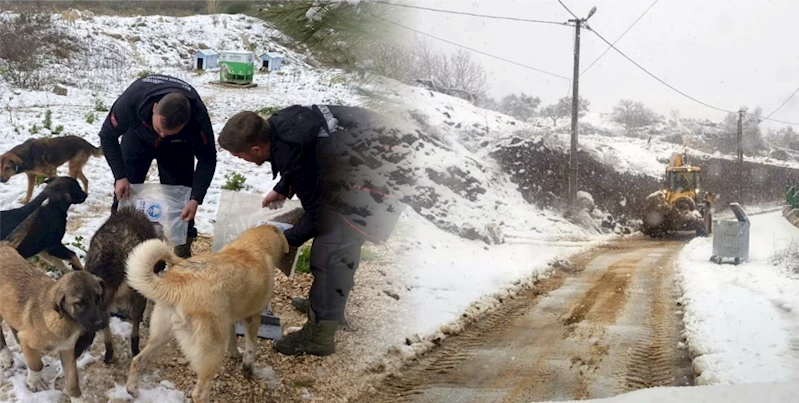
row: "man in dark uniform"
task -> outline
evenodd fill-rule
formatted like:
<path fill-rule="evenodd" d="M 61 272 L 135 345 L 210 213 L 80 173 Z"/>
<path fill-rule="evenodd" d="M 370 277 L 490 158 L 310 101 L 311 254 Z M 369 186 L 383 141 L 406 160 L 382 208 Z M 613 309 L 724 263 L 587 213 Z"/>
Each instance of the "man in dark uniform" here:
<path fill-rule="evenodd" d="M 174 252 L 182 257 L 190 257 L 191 245 L 197 234 L 194 219 L 198 206 L 202 203 L 215 171 L 216 163 L 216 151 L 212 126 L 205 106 L 196 90 L 186 82 L 173 77 L 162 75 L 150 75 L 133 82 L 114 103 L 99 133 L 102 148 L 115 180 L 112 212 L 116 211 L 119 201 L 130 197 L 130 184 L 142 184 L 153 161 L 157 161 L 161 184 L 191 187 L 191 198 L 182 211 L 181 218 L 185 221 L 189 221 L 187 243 L 176 247 Z"/>
<path fill-rule="evenodd" d="M 313 238 L 310 256 L 310 269 L 314 278 L 308 299 L 294 299 L 293 305 L 308 315 L 308 320 L 301 330 L 287 335 L 275 343 L 275 348 L 283 354 L 292 355 L 310 354 L 324 356 L 335 352 L 334 336 L 339 324 L 343 322 L 347 298 L 354 284 L 354 275 L 360 262 L 361 247 L 365 241 L 381 243 L 388 239 L 401 213 L 402 204 L 389 194 L 392 186 L 387 176 L 381 174 L 379 148 L 369 147 L 379 135 L 389 137 L 379 115 L 361 108 L 336 106 L 294 106 L 278 111 L 266 120 L 253 112 L 241 112 L 229 119 L 218 138 L 220 146 L 235 156 L 259 165 L 269 160 L 274 178 L 280 173 L 281 180 L 263 200 L 264 207 L 297 195 L 306 214 L 298 224 L 284 232 L 290 246 L 298 247 Z"/>

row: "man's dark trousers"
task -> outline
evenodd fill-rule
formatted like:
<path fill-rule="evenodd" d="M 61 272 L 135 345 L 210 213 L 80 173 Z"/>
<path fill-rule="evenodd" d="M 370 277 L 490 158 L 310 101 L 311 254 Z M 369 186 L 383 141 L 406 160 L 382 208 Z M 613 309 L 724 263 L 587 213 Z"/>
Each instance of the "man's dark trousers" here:
<path fill-rule="evenodd" d="M 168 137 L 161 140 L 159 144 L 154 148 L 139 137 L 131 130 L 122 135 L 121 147 L 123 159 L 125 163 L 127 179 L 132 184 L 143 184 L 153 160 L 157 161 L 160 179 L 160 183 L 166 185 L 179 185 L 191 188 L 195 166 L 193 149 L 190 142 L 178 138 L 172 139 Z M 188 222 L 187 238 L 196 238 L 197 234 L 194 219 Z M 112 213 L 118 209 L 118 201 L 115 194 L 112 206 Z"/>
<path fill-rule="evenodd" d="M 329 225 L 325 225 L 326 229 L 313 240 L 310 253 L 310 269 L 314 279 L 310 291 L 309 300 L 317 321 L 343 321 L 345 317 L 345 309 L 348 296 L 354 284 L 354 276 L 360 262 L 361 248 L 365 240 L 339 217 Z"/>

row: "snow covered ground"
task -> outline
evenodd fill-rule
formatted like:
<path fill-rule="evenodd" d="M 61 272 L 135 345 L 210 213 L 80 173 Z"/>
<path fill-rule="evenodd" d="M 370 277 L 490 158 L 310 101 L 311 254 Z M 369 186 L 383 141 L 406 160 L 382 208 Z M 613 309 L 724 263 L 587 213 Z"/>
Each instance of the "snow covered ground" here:
<path fill-rule="evenodd" d="M 476 309 L 481 311 L 496 306 L 499 302 L 495 296 L 504 294 L 521 282 L 529 281 L 548 273 L 551 261 L 579 253 L 614 236 L 610 235 L 573 234 L 568 236 L 550 234 L 532 235 L 516 238 L 507 238 L 505 244 L 490 247 L 481 242 L 467 240 L 439 231 L 430 223 L 417 215 L 404 224 L 414 233 L 415 244 L 407 249 L 402 263 L 412 273 L 408 276 L 409 296 L 405 303 L 416 318 L 406 331 L 410 334 L 428 335 L 434 333 L 443 325 L 447 327 L 460 319 L 463 313 Z"/>
<path fill-rule="evenodd" d="M 662 387 L 645 389 L 627 393 L 608 398 L 563 402 L 564 403 L 586 403 L 590 402 L 599 403 L 637 403 L 641 402 L 656 403 L 688 402 L 695 403 L 715 403 L 719 402 L 730 403 L 791 403 L 796 401 L 796 396 L 799 391 L 799 383 L 756 383 L 741 385 L 724 385 L 685 387 Z"/>
<path fill-rule="evenodd" d="M 799 278 L 796 253 L 799 249 L 799 229 L 793 226 L 777 211 L 751 217 L 750 260 L 738 266 L 727 264 L 720 265 L 709 262 L 712 251 L 712 238 L 700 238 L 693 240 L 680 254 L 678 276 L 684 294 L 682 300 L 687 341 L 694 360 L 694 368 L 697 375 L 696 384 L 701 385 L 782 382 L 799 382 Z"/>

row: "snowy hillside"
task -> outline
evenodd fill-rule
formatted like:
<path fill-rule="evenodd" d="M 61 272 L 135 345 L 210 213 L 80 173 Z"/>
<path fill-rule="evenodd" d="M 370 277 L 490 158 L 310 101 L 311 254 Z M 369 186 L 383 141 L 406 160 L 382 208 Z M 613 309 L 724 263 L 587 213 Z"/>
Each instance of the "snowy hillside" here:
<path fill-rule="evenodd" d="M 48 91 L 4 91 L 0 105 L 6 107 L 10 124 L 0 128 L 7 149 L 31 136 L 46 136 L 56 133 L 43 127 L 47 109 L 52 112 L 52 128 L 63 126 L 59 134 L 79 134 L 97 146 L 97 135 L 108 108 L 123 89 L 143 71 L 171 74 L 187 81 L 196 87 L 208 107 L 217 134 L 228 118 L 239 111 L 285 107 L 293 104 L 330 103 L 361 106 L 366 100 L 360 95 L 355 78 L 338 71 L 316 69 L 302 61 L 306 58 L 277 44 L 282 35 L 261 21 L 246 16 L 222 15 L 179 18 L 153 16 L 129 18 L 97 16 L 62 28 L 77 40 L 82 51 L 69 60 L 55 60 L 56 69 L 50 69 L 53 79 L 69 89 L 68 97 L 58 96 Z M 498 132 L 493 126 L 506 126 L 505 133 L 521 123 L 501 114 L 480 110 L 458 99 L 396 84 L 402 94 L 398 100 L 413 104 L 416 109 L 430 111 L 440 109 L 441 115 L 411 112 L 409 122 L 425 134 L 413 139 L 417 161 L 405 164 L 413 171 L 402 174 L 415 180 L 412 207 L 443 229 L 468 238 L 490 240 L 486 226 L 493 222 L 512 232 L 531 232 L 543 235 L 582 233 L 582 229 L 566 221 L 555 213 L 530 208 L 505 173 L 484 154 L 492 136 L 477 141 L 486 126 L 492 134 Z M 233 89 L 209 84 L 218 77 L 212 72 L 200 74 L 188 70 L 194 50 L 204 47 L 219 49 L 244 49 L 244 37 L 257 51 L 276 50 L 286 55 L 281 72 L 256 75 L 257 88 Z M 250 192 L 265 193 L 274 185 L 268 167 L 256 168 L 234 159 L 221 150 L 215 180 L 197 219 L 198 230 L 210 234 L 221 187 L 228 173 L 239 172 L 246 176 Z M 81 235 L 86 240 L 104 218 L 111 200 L 112 178 L 103 159 L 92 159 L 87 166 L 91 195 L 84 205 L 74 207 L 82 220 L 93 223 L 74 228 L 70 235 Z M 25 178 L 21 176 L 11 179 L 12 186 L 0 187 L 0 207 L 15 207 L 24 190 Z M 150 178 L 157 178 L 157 172 L 154 166 Z"/>

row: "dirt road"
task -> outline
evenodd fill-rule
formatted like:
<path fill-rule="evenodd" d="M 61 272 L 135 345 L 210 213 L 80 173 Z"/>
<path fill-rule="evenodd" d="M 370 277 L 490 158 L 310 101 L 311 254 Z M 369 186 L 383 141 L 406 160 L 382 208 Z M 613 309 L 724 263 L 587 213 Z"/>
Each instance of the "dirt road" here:
<path fill-rule="evenodd" d="M 462 334 L 444 341 L 440 347 L 403 372 L 402 377 L 391 377 L 372 395 L 364 397 L 365 401 L 398 402 L 521 402 L 599 398 L 647 387 L 673 385 L 691 385 L 693 381 L 690 358 L 680 342 L 681 322 L 673 278 L 673 261 L 686 240 L 655 241 L 639 238 L 624 240 L 589 252 L 572 260 L 571 266 L 559 269 L 549 278 L 540 282 L 534 289 L 505 302 L 502 307 Z"/>

